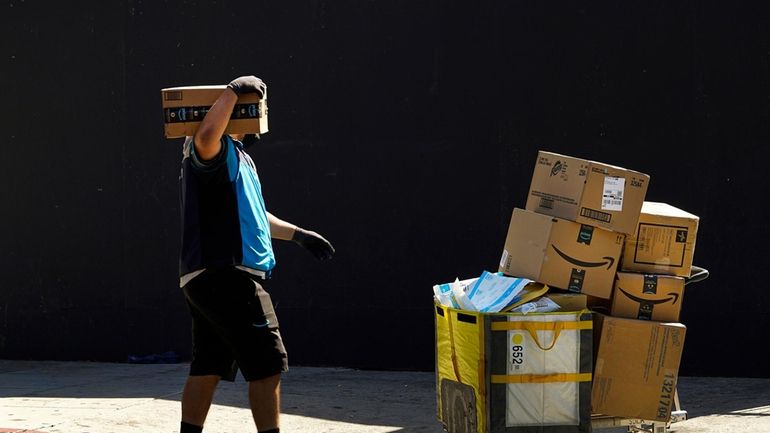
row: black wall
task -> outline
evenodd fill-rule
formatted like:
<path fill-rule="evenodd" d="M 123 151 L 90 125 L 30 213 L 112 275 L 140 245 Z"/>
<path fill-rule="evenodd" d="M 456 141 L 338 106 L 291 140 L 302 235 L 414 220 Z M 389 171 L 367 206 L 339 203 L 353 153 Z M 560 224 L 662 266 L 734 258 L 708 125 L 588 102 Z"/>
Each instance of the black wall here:
<path fill-rule="evenodd" d="M 433 367 L 432 285 L 496 269 L 512 208 L 523 207 L 538 149 L 604 161 L 650 174 L 649 200 L 667 202 L 701 216 L 695 262 L 712 273 L 708 280 L 687 287 L 681 321 L 689 327 L 681 374 L 770 377 L 770 364 L 761 355 L 770 323 L 766 278 L 770 230 L 765 218 L 770 109 L 770 24 L 765 3 L 735 5 L 722 2 L 549 2 L 358 1 L 264 2 L 146 1 L 51 3 L 12 0 L 8 15 L 6 66 L 1 69 L 4 90 L 0 238 L 0 358 L 123 361 L 131 354 L 149 354 L 172 350 L 189 357 L 189 321 L 177 278 L 179 211 L 177 183 L 181 141 L 163 139 L 159 89 L 169 86 L 224 83 L 242 74 L 256 74 L 269 83 L 270 129 L 254 151 L 269 209 L 280 217 L 325 234 L 339 251 L 333 261 L 321 264 L 292 244 L 276 244 L 279 266 L 271 288 L 292 364 L 428 370 Z"/>

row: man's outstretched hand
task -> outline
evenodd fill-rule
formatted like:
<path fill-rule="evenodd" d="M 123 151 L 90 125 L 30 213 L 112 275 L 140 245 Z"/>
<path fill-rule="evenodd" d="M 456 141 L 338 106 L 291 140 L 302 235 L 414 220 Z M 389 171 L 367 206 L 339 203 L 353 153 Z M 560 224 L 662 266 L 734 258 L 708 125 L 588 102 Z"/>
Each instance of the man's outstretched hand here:
<path fill-rule="evenodd" d="M 266 84 L 260 79 L 254 76 L 242 76 L 235 79 L 226 86 L 231 89 L 235 94 L 239 96 L 246 93 L 258 93 L 263 99 L 266 91 Z"/>
<path fill-rule="evenodd" d="M 305 230 L 297 227 L 291 240 L 302 246 L 312 253 L 318 260 L 330 260 L 335 252 L 335 250 L 331 243 L 316 232 Z"/>

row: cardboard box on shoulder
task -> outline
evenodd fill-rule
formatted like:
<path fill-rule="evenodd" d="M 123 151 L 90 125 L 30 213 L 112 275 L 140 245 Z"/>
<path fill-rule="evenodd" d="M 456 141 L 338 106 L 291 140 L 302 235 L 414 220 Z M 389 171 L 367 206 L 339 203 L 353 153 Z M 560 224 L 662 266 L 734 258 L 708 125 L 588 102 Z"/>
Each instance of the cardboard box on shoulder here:
<path fill-rule="evenodd" d="M 620 269 L 630 271 L 673 275 L 685 277 L 690 276 L 692 266 L 699 220 L 697 216 L 665 203 L 645 201 L 642 207 L 638 224 L 634 233 L 627 237 Z"/>
<path fill-rule="evenodd" d="M 167 88 L 161 90 L 162 103 L 164 122 L 164 133 L 166 138 L 176 138 L 194 135 L 202 120 L 210 108 L 226 88 L 226 85 L 213 85 L 209 86 L 190 86 Z M 239 97 L 230 120 L 224 134 L 245 134 L 254 133 L 260 134 L 268 132 L 267 101 L 266 97 L 261 99 L 257 93 L 244 94 Z"/>
<path fill-rule="evenodd" d="M 603 163 L 544 151 L 539 151 L 525 208 L 527 210 L 627 234 L 633 233 L 636 228 L 642 204 L 645 198 L 650 178 L 646 174 Z"/>
<path fill-rule="evenodd" d="M 594 227 L 517 208 L 513 212 L 499 268 L 504 274 L 527 278 L 553 287 L 606 299 L 610 298 L 624 238 L 623 234 Z"/>
<path fill-rule="evenodd" d="M 681 323 L 668 323 L 607 316 L 600 314 L 594 314 L 595 344 L 595 363 L 592 390 L 592 413 L 619 417 L 659 421 L 669 421 L 671 413 L 686 329 Z"/>
<path fill-rule="evenodd" d="M 684 278 L 675 276 L 664 275 L 618 272 L 616 278 L 612 299 L 612 303 L 610 311 L 610 316 L 647 320 L 671 322 L 678 322 L 679 320 L 685 284 Z"/>

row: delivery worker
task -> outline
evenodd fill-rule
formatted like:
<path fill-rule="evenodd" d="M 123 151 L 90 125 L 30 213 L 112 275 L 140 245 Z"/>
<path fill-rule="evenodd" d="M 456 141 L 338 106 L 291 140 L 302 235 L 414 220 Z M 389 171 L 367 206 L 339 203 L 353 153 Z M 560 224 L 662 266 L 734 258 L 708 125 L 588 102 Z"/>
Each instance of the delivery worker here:
<path fill-rule="evenodd" d="M 272 246 L 272 239 L 291 240 L 306 248 L 320 260 L 330 259 L 335 251 L 332 245 L 318 234 L 277 218 L 266 210 L 255 165 L 243 148 L 243 136 L 227 136 L 224 132 L 239 95 L 249 93 L 266 94 L 266 85 L 255 76 L 242 76 L 232 81 L 206 114 L 194 136 L 185 140 L 180 181 L 182 210 L 182 242 L 180 260 L 180 282 L 192 316 L 193 352 L 189 375 L 183 390 L 181 433 L 201 432 L 219 380 L 233 381 L 239 368 L 247 383 L 250 406 L 259 433 L 279 433 L 280 377 L 288 369 L 287 356 L 270 296 L 264 289 L 276 263 Z"/>

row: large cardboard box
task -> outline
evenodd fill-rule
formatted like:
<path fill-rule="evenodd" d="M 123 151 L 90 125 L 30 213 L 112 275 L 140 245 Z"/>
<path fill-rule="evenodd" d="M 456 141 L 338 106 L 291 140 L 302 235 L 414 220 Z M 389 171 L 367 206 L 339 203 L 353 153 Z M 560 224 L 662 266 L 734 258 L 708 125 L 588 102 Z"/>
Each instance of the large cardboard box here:
<path fill-rule="evenodd" d="M 647 320 L 671 322 L 678 322 L 679 320 L 685 285 L 685 280 L 681 277 L 665 275 L 618 272 L 613 293 L 610 316 Z"/>
<path fill-rule="evenodd" d="M 164 133 L 166 138 L 174 138 L 194 135 L 206 113 L 226 88 L 224 84 L 210 86 L 193 86 L 166 88 L 161 90 L 164 125 Z M 224 134 L 241 134 L 256 133 L 261 134 L 268 131 L 267 104 L 267 98 L 260 98 L 257 93 L 249 93 L 239 97 L 230 120 Z"/>
<path fill-rule="evenodd" d="M 666 203 L 645 201 L 642 207 L 638 225 L 633 234 L 627 237 L 620 269 L 630 271 L 675 275 L 685 277 L 690 276 L 693 260 L 699 221 L 699 217 Z"/>
<path fill-rule="evenodd" d="M 594 322 L 596 350 L 592 396 L 592 411 L 596 414 L 656 421 L 669 421 L 671 413 L 686 329 L 681 323 L 670 323 L 614 317 L 594 313 Z"/>
<path fill-rule="evenodd" d="M 624 239 L 623 234 L 594 227 L 517 208 L 513 212 L 500 264 L 499 271 L 512 276 L 528 278 L 549 286 L 574 292 L 582 293 L 605 299 L 610 299 L 615 275 Z"/>
<path fill-rule="evenodd" d="M 436 380 L 437 416 L 449 432 L 478 433 L 530 433 L 534 432 L 587 433 L 591 431 L 591 374 L 593 350 L 592 315 L 589 310 L 566 312 L 519 314 L 511 313 L 484 313 L 454 309 L 435 304 Z"/>
<path fill-rule="evenodd" d="M 535 166 L 525 209 L 577 222 L 627 234 L 633 233 L 636 228 L 642 204 L 645 198 L 650 178 L 647 174 L 603 163 L 544 151 L 540 151 Z"/>

